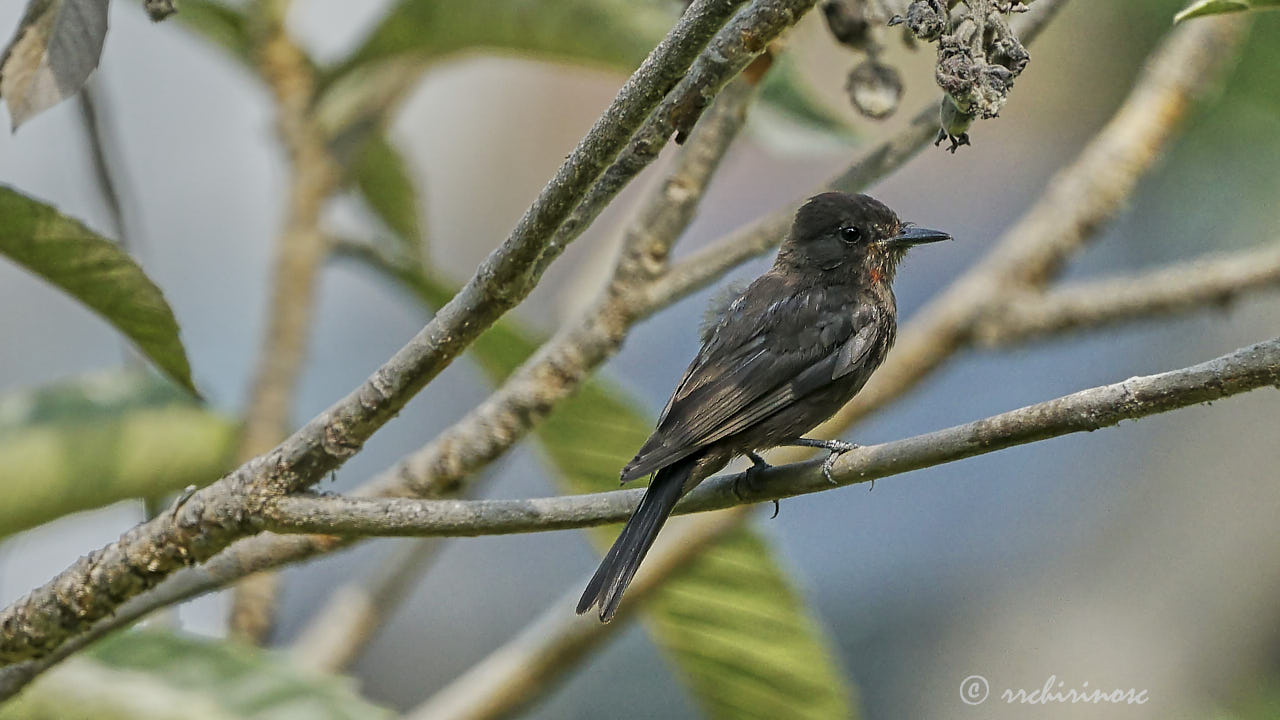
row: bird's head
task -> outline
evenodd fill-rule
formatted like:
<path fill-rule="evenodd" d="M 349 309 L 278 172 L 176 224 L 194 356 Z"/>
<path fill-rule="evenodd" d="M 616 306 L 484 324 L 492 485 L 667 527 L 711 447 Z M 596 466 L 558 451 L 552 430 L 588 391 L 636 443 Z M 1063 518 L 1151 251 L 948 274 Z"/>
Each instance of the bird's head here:
<path fill-rule="evenodd" d="M 868 279 L 873 282 L 892 280 L 898 263 L 911 246 L 951 239 L 948 234 L 903 223 L 889 207 L 866 195 L 829 192 L 813 196 L 798 210 L 791 231 L 779 251 L 776 266 L 785 270 Z"/>

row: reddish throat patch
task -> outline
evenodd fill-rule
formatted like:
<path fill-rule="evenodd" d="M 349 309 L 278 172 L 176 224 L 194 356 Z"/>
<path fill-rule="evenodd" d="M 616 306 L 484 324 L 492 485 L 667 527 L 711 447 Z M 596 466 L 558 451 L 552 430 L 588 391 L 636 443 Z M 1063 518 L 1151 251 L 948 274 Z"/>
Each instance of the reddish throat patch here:
<path fill-rule="evenodd" d="M 877 283 L 881 282 L 884 278 L 883 274 L 879 268 L 872 268 L 870 271 L 870 278 L 873 283 Z"/>

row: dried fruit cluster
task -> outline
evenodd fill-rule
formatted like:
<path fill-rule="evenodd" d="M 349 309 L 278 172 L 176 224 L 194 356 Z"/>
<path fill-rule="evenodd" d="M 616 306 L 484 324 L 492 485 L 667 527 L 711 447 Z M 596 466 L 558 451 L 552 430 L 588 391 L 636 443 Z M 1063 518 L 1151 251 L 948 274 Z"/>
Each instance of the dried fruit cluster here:
<path fill-rule="evenodd" d="M 880 119 L 894 112 L 903 88 L 898 72 L 880 60 L 881 47 L 875 40 L 882 27 L 902 25 L 905 31 L 902 39 L 910 46 L 917 40 L 937 44 L 936 81 L 946 94 L 941 113 L 938 143 L 950 139 L 950 152 L 969 142 L 967 131 L 974 119 L 995 117 L 1006 102 L 1014 79 L 1022 72 L 1030 56 L 1008 25 L 1006 15 L 1028 9 L 1020 0 L 912 0 L 901 13 L 891 14 L 887 0 L 829 0 L 822 6 L 829 27 L 838 42 L 867 54 L 866 59 L 851 71 L 847 87 L 854 106 L 865 116 Z"/>

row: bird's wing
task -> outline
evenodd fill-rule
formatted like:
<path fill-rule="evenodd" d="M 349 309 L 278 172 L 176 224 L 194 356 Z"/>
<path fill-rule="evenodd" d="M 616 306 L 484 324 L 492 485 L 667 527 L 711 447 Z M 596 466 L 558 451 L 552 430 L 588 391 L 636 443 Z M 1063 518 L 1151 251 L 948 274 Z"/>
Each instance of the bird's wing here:
<path fill-rule="evenodd" d="M 742 431 L 855 369 L 877 343 L 876 318 L 844 316 L 819 322 L 816 315 L 799 308 L 779 307 L 761 323 L 759 314 L 746 312 L 740 315 L 756 324 L 749 328 L 734 328 L 735 316 L 732 306 L 718 332 L 706 343 L 687 371 L 664 411 L 654 434 L 622 473 L 624 481 L 640 477 L 691 454 L 701 448 Z"/>

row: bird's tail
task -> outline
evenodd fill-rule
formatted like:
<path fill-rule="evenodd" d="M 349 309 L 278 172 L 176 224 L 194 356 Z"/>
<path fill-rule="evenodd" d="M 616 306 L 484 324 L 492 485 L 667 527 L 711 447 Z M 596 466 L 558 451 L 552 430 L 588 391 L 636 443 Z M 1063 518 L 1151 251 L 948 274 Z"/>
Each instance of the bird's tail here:
<path fill-rule="evenodd" d="M 686 483 L 696 465 L 696 456 L 660 469 L 651 482 L 641 502 L 628 521 L 587 586 L 577 606 L 577 614 L 583 614 L 598 603 L 600 607 L 600 619 L 605 622 L 611 620 L 623 594 L 683 492 Z"/>

